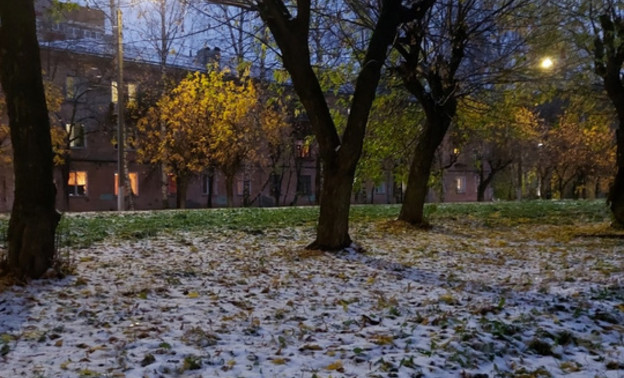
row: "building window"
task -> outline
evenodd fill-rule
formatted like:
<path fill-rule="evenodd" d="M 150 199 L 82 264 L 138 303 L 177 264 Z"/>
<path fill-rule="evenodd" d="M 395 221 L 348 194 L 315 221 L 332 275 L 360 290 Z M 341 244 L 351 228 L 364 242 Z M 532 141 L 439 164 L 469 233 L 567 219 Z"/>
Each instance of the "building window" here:
<path fill-rule="evenodd" d="M 296 157 L 301 158 L 308 158 L 311 156 L 310 149 L 310 145 L 306 143 L 302 140 L 298 140 L 295 145 L 296 153 Z"/>
<path fill-rule="evenodd" d="M 87 171 L 70 171 L 69 175 L 68 184 L 69 196 L 87 196 Z"/>
<path fill-rule="evenodd" d="M 65 98 L 68 100 L 78 101 L 78 100 L 82 101 L 86 100 L 87 85 L 85 80 L 81 78 L 73 76 L 67 76 L 65 80 Z"/>
<path fill-rule="evenodd" d="M 72 148 L 84 148 L 86 144 L 85 137 L 84 125 L 80 124 L 72 124 L 68 123 L 66 126 L 66 131 L 68 135 L 69 145 Z"/>
<path fill-rule="evenodd" d="M 308 195 L 312 194 L 311 177 L 310 175 L 303 175 L 298 178 L 297 183 L 297 192 L 303 195 Z"/>
<path fill-rule="evenodd" d="M 464 194 L 466 191 L 466 180 L 465 176 L 459 176 L 455 178 L 455 189 L 457 194 Z"/>
<path fill-rule="evenodd" d="M 136 102 L 137 98 L 137 85 L 133 83 L 129 83 L 127 86 L 127 90 L 128 96 L 127 98 L 128 102 Z"/>
<path fill-rule="evenodd" d="M 376 186 L 375 189 L 375 194 L 386 194 L 386 183 L 384 182 L 382 182 Z"/>
<path fill-rule="evenodd" d="M 124 87 L 128 90 L 126 92 L 128 97 L 126 98 L 127 102 L 131 102 L 136 101 L 137 97 L 137 85 L 133 83 L 129 83 Z M 118 88 L 117 81 L 111 81 L 111 102 L 115 104 L 118 102 Z"/>
<path fill-rule="evenodd" d="M 237 185 L 237 195 L 242 196 L 248 196 L 251 192 L 251 184 L 250 180 L 238 180 Z"/>
<path fill-rule="evenodd" d="M 211 176 L 207 174 L 205 174 L 201 176 L 202 194 L 207 195 L 211 193 L 209 193 L 210 187 L 210 181 L 212 178 L 212 194 L 217 196 L 218 192 L 217 179 L 215 175 Z"/>
<path fill-rule="evenodd" d="M 139 194 L 139 188 L 138 173 L 134 172 L 129 172 L 128 174 L 128 178 L 129 180 L 132 193 L 133 196 L 138 196 Z M 118 175 L 116 172 L 114 175 L 114 194 L 118 196 Z"/>
<path fill-rule="evenodd" d="M 111 84 L 111 101 L 114 105 L 115 104 L 118 102 L 118 88 L 117 83 L 116 81 L 112 81 Z"/>

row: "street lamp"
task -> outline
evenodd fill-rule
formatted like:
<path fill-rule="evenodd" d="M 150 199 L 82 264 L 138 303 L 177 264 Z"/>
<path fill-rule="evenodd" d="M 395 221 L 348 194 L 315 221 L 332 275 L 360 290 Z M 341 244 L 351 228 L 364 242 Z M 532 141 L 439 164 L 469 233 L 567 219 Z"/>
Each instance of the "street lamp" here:
<path fill-rule="evenodd" d="M 124 107 L 125 101 L 124 97 L 123 64 L 123 56 L 122 13 L 118 3 L 114 0 L 110 0 L 111 16 L 111 22 L 116 35 L 116 39 L 117 79 L 117 102 L 116 106 L 117 114 L 117 206 L 118 211 L 124 211 L 125 183 L 126 178 L 125 171 L 125 153 L 124 149 L 125 145 L 124 124 Z"/>
<path fill-rule="evenodd" d="M 540 67 L 547 70 L 552 68 L 554 66 L 554 62 L 550 57 L 546 57 L 542 59 L 540 63 Z"/>

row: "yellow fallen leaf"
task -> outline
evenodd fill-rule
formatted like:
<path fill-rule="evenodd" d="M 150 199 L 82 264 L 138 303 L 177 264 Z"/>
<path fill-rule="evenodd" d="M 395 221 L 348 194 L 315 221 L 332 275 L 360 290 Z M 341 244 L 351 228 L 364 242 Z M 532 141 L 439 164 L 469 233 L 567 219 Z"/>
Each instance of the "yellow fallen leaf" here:
<path fill-rule="evenodd" d="M 286 358 L 275 358 L 271 360 L 272 363 L 278 365 L 283 365 L 287 363 L 288 361 L 288 359 Z"/>
<path fill-rule="evenodd" d="M 378 345 L 385 345 L 392 344 L 394 339 L 395 338 L 391 335 L 378 335 L 373 338 L 372 342 Z"/>
<path fill-rule="evenodd" d="M 343 369 L 343 365 L 341 360 L 338 360 L 330 364 L 326 367 L 326 370 L 333 370 L 338 371 Z"/>
<path fill-rule="evenodd" d="M 307 344 L 303 346 L 298 350 L 302 351 L 311 350 L 315 351 L 322 350 L 322 347 L 318 345 L 312 344 Z"/>
<path fill-rule="evenodd" d="M 192 291 L 187 294 L 187 296 L 190 298 L 197 298 L 199 297 L 199 293 L 195 291 Z"/>

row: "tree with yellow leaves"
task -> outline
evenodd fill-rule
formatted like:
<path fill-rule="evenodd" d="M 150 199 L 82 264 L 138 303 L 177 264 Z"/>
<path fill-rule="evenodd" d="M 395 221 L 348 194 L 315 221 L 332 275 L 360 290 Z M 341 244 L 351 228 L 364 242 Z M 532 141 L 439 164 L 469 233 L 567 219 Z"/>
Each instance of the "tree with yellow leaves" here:
<path fill-rule="evenodd" d="M 164 95 L 137 124 L 137 129 L 140 134 L 137 151 L 141 159 L 152 164 L 165 164 L 166 168 L 175 178 L 177 186 L 177 207 L 184 207 L 188 182 L 192 176 L 211 168 L 220 170 L 225 175 L 228 206 L 233 205 L 234 178 L 244 165 L 258 161 L 262 153 L 263 124 L 268 127 L 279 124 L 274 122 L 262 122 L 268 118 L 262 116 L 257 91 L 249 77 L 235 79 L 226 77 L 227 72 L 214 69 L 206 74 L 196 72 L 183 80 L 169 93 Z M 164 130 L 158 125 L 165 124 Z"/>

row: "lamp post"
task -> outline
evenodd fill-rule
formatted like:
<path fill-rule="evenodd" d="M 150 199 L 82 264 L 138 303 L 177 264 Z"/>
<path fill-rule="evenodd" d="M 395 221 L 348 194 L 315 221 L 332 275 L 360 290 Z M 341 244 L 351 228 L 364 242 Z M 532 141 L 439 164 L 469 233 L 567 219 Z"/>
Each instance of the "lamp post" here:
<path fill-rule="evenodd" d="M 111 10 L 116 8 L 116 22 L 117 60 L 117 149 L 117 188 L 117 211 L 124 211 L 125 207 L 124 203 L 125 197 L 125 153 L 124 149 L 125 145 L 124 120 L 124 101 L 123 61 L 123 45 L 122 22 L 122 13 L 120 7 L 115 7 L 114 0 L 111 0 Z"/>

